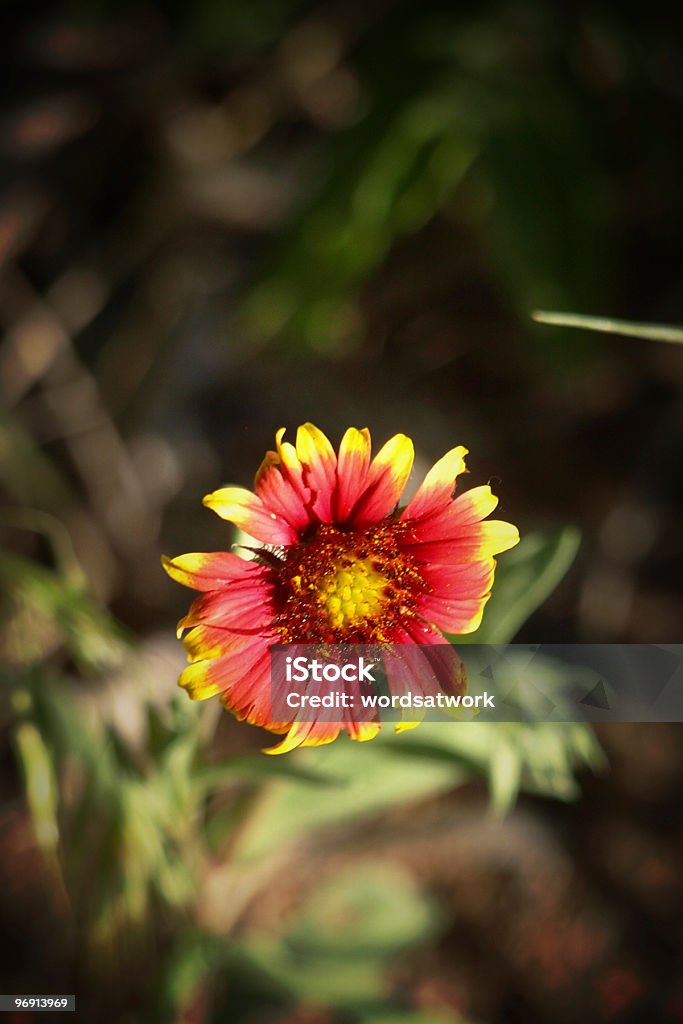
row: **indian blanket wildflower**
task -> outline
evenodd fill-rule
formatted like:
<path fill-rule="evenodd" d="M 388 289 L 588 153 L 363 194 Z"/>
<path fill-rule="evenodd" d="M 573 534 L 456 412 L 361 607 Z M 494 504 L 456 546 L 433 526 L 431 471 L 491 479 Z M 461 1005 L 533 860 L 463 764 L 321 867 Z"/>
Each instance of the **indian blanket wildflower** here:
<path fill-rule="evenodd" d="M 256 475 L 253 492 L 239 487 L 224 487 L 204 497 L 204 504 L 263 544 L 250 561 L 227 551 L 186 554 L 162 561 L 171 578 L 201 593 L 178 625 L 190 662 L 178 681 L 194 700 L 221 694 L 222 703 L 238 718 L 287 736 L 272 752 L 329 742 L 345 729 L 354 740 L 372 739 L 381 725 L 364 714 L 344 713 L 342 721 L 271 721 L 270 645 L 289 644 L 448 645 L 444 633 L 463 634 L 477 629 L 494 580 L 495 555 L 514 546 L 520 539 L 515 525 L 487 518 L 499 501 L 487 486 L 477 486 L 454 497 L 456 478 L 465 471 L 465 447 L 452 448 L 432 467 L 410 501 L 402 508 L 398 504 L 413 465 L 414 445 L 404 434 L 393 436 L 372 459 L 370 431 L 348 428 L 336 454 L 326 435 L 309 422 L 298 428 L 295 445 L 283 440 L 285 429 L 276 433 L 276 451 L 268 451 Z"/>

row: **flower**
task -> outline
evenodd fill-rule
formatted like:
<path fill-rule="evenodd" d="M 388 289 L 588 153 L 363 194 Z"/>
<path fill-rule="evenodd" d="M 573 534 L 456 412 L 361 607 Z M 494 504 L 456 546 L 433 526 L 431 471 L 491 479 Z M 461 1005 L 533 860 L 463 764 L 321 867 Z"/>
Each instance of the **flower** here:
<path fill-rule="evenodd" d="M 276 451 L 268 451 L 257 473 L 253 492 L 239 487 L 224 487 L 204 497 L 204 504 L 263 544 L 250 561 L 228 552 L 194 553 L 161 559 L 171 578 L 202 593 L 178 625 L 190 662 L 178 681 L 194 700 L 220 694 L 223 704 L 238 718 L 287 736 L 272 752 L 329 742 L 344 728 L 354 740 L 372 739 L 380 727 L 378 721 L 358 720 L 352 713 L 342 722 L 271 721 L 270 646 L 277 644 L 448 644 L 442 633 L 465 634 L 477 629 L 494 579 L 495 555 L 512 547 L 519 541 L 517 528 L 506 522 L 486 519 L 498 503 L 488 486 L 475 487 L 454 498 L 456 478 L 465 471 L 465 447 L 453 447 L 431 469 L 406 507 L 397 506 L 413 465 L 413 442 L 403 434 L 394 435 L 371 460 L 370 431 L 348 428 L 336 453 L 325 434 L 308 422 L 298 428 L 295 445 L 283 440 L 285 429 L 276 433 Z"/>

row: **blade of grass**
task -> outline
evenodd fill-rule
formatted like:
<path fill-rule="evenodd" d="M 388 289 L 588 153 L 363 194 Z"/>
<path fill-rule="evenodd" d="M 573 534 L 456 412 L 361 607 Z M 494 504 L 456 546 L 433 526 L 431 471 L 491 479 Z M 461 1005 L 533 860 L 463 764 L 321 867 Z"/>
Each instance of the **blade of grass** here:
<path fill-rule="evenodd" d="M 677 344 L 683 344 L 683 329 L 671 325 L 642 323 L 578 314 L 536 310 L 531 313 L 531 319 L 537 322 L 555 326 L 581 329 Z"/>

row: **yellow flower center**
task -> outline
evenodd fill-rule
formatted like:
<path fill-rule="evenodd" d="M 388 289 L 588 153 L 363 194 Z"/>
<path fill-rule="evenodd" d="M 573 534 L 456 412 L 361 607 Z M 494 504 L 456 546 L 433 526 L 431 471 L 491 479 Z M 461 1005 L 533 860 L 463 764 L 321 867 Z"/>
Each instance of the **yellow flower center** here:
<path fill-rule="evenodd" d="M 330 627 L 339 628 L 365 622 L 374 617 L 381 609 L 386 600 L 385 593 L 388 581 L 386 577 L 374 569 L 370 559 L 346 558 L 340 560 L 330 573 L 317 586 L 317 602 L 325 612 Z"/>
<path fill-rule="evenodd" d="M 278 610 L 274 622 L 281 643 L 390 643 L 395 631 L 413 614 L 417 597 L 428 589 L 415 560 L 401 551 L 398 541 L 407 529 L 406 524 L 387 518 L 368 530 L 356 532 L 325 524 L 319 527 L 313 536 L 287 549 L 276 573 Z"/>

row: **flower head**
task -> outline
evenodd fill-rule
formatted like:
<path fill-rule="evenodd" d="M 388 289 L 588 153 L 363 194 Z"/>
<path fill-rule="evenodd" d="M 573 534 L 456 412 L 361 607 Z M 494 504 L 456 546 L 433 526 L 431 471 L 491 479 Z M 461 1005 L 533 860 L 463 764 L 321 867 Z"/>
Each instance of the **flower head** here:
<path fill-rule="evenodd" d="M 371 460 L 370 431 L 348 428 L 336 453 L 325 434 L 309 422 L 298 428 L 295 445 L 284 441 L 284 428 L 276 433 L 276 450 L 268 452 L 256 475 L 253 492 L 239 487 L 224 487 L 204 497 L 204 504 L 264 545 L 250 561 L 228 552 L 193 553 L 162 561 L 171 578 L 202 593 L 179 624 L 190 663 L 178 680 L 194 700 L 218 695 L 236 717 L 288 736 L 275 750 L 329 742 L 344 728 L 355 739 L 371 739 L 379 729 L 379 722 L 349 718 L 339 722 L 271 721 L 270 647 L 276 644 L 448 644 L 442 632 L 461 634 L 476 630 L 493 583 L 495 556 L 518 543 L 518 529 L 507 522 L 486 519 L 498 503 L 488 486 L 476 487 L 454 497 L 456 478 L 465 471 L 465 447 L 452 448 L 434 465 L 405 508 L 398 505 L 413 464 L 413 443 L 402 433 L 392 437 Z"/>

